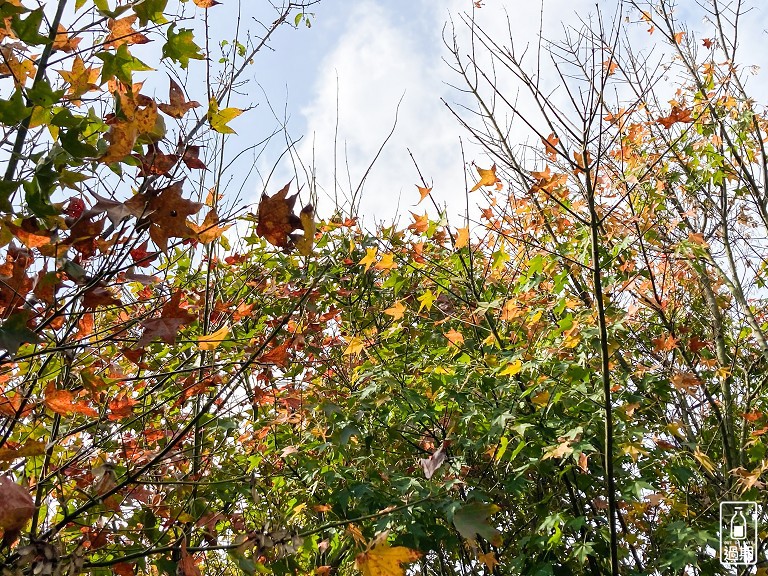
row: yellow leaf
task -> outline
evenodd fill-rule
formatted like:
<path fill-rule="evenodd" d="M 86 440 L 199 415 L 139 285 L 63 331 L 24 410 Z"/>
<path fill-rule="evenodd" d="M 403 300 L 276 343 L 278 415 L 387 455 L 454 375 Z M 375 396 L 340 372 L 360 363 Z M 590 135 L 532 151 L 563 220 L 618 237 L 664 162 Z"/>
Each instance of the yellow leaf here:
<path fill-rule="evenodd" d="M 480 179 L 470 191 L 471 192 L 475 191 L 483 186 L 495 186 L 500 187 L 501 181 L 496 175 L 496 166 L 494 163 L 490 169 L 483 169 L 476 166 Z"/>
<path fill-rule="evenodd" d="M 212 128 L 217 132 L 224 134 L 232 134 L 237 133 L 226 124 L 232 120 L 242 114 L 243 110 L 235 108 L 231 108 L 219 109 L 218 104 L 215 98 L 212 98 L 209 103 L 209 109 L 207 113 L 207 117 Z"/>
<path fill-rule="evenodd" d="M 367 551 L 356 556 L 355 563 L 356 567 L 362 572 L 363 576 L 405 576 L 405 570 L 402 565 L 414 562 L 421 556 L 419 552 L 402 546 L 392 547 L 386 542 L 386 533 L 384 533 L 383 538 L 379 537 L 374 541 L 372 547 Z"/>
<path fill-rule="evenodd" d="M 392 316 L 394 321 L 396 321 L 402 318 L 407 308 L 401 301 L 397 301 L 394 305 L 384 311 L 385 314 Z"/>
<path fill-rule="evenodd" d="M 198 345 L 201 350 L 214 350 L 226 339 L 229 334 L 230 330 L 229 326 L 225 325 L 218 330 L 210 334 L 198 337 Z"/>
<path fill-rule="evenodd" d="M 710 473 L 714 473 L 715 469 L 715 465 L 713 461 L 704 453 L 697 447 L 696 448 L 693 454 L 694 458 Z"/>
<path fill-rule="evenodd" d="M 449 331 L 445 333 L 446 338 L 453 344 L 457 346 L 457 347 L 464 343 L 464 338 L 462 333 L 454 329 L 450 329 Z"/>
<path fill-rule="evenodd" d="M 371 265 L 375 262 L 378 251 L 378 248 L 374 247 L 372 248 L 368 248 L 365 257 L 360 260 L 357 264 L 365 265 L 365 271 L 367 272 Z"/>
<path fill-rule="evenodd" d="M 423 308 L 425 308 L 429 311 L 436 298 L 429 288 L 424 294 L 417 299 L 421 304 L 418 310 L 420 313 Z"/>
<path fill-rule="evenodd" d="M 549 401 L 550 395 L 549 391 L 545 390 L 537 394 L 532 397 L 531 400 L 533 404 L 540 408 L 546 406 Z"/>
<path fill-rule="evenodd" d="M 356 336 L 350 340 L 348 345 L 344 352 L 344 355 L 354 355 L 358 354 L 364 350 L 365 344 L 363 340 Z"/>
<path fill-rule="evenodd" d="M 303 256 L 307 257 L 311 256 L 314 242 L 314 238 L 316 231 L 316 224 L 314 220 L 314 211 L 312 205 L 306 205 L 301 211 L 299 216 L 302 226 L 304 232 L 303 236 L 299 236 L 295 241 L 295 245 L 299 253 Z"/>
<path fill-rule="evenodd" d="M 469 231 L 468 227 L 458 228 L 457 231 L 455 243 L 455 248 L 460 249 L 468 245 L 469 237 Z"/>
<path fill-rule="evenodd" d="M 393 254 L 388 253 L 383 255 L 379 261 L 375 264 L 374 268 L 381 270 L 387 270 L 397 267 L 393 259 Z"/>
<path fill-rule="evenodd" d="M 499 372 L 499 375 L 513 376 L 517 374 L 521 371 L 522 367 L 522 362 L 518 359 L 517 359 L 507 365 L 504 369 Z"/>

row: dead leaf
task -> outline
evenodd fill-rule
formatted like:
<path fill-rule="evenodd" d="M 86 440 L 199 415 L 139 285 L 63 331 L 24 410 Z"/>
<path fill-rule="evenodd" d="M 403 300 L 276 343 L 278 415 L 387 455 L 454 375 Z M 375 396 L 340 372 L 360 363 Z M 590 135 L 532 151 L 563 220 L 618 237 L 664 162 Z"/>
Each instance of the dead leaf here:
<path fill-rule="evenodd" d="M 160 103 L 158 106 L 161 111 L 174 118 L 182 118 L 189 110 L 201 106 L 197 101 L 187 101 L 183 91 L 179 85 L 174 80 L 169 78 L 170 83 L 169 92 L 169 104 Z"/>
<path fill-rule="evenodd" d="M 177 334 L 181 326 L 192 322 L 197 318 L 180 306 L 182 291 L 177 291 L 163 307 L 159 318 L 141 321 L 141 324 L 144 328 L 144 332 L 136 344 L 135 348 L 142 348 L 157 338 L 168 344 L 174 344 Z"/>
<path fill-rule="evenodd" d="M 416 185 L 420 195 L 420 199 L 417 205 L 427 197 L 429 196 L 432 190 L 432 187 L 424 187 Z"/>
<path fill-rule="evenodd" d="M 0 528 L 4 530 L 3 543 L 9 545 L 16 540 L 20 531 L 32 517 L 35 509 L 34 502 L 27 489 L 17 484 L 8 476 L 1 476 L 0 481 Z"/>
<path fill-rule="evenodd" d="M 129 199 L 125 204 L 137 218 L 145 217 L 150 221 L 149 236 L 161 251 L 167 251 L 168 239 L 173 238 L 189 238 L 195 236 L 195 232 L 190 226 L 187 217 L 196 214 L 204 205 L 182 198 L 183 183 L 179 181 L 163 189 L 155 195 L 138 194 Z"/>
<path fill-rule="evenodd" d="M 294 230 L 302 228 L 301 219 L 292 213 L 298 193 L 287 198 L 287 194 L 290 186 L 290 182 L 274 195 L 270 197 L 265 194 L 262 195 L 258 208 L 258 221 L 256 231 L 258 235 L 265 238 L 271 245 L 287 249 L 291 244 L 289 234 Z"/>
<path fill-rule="evenodd" d="M 138 16 L 134 14 L 120 19 L 109 19 L 107 26 L 110 32 L 106 38 L 104 48 L 116 48 L 124 44 L 142 44 L 150 42 L 149 38 L 133 29 L 133 23 L 137 20 Z"/>
<path fill-rule="evenodd" d="M 424 472 L 426 479 L 430 479 L 446 460 L 446 455 L 444 449 L 445 445 L 443 443 L 432 455 L 427 458 L 418 460 Z"/>

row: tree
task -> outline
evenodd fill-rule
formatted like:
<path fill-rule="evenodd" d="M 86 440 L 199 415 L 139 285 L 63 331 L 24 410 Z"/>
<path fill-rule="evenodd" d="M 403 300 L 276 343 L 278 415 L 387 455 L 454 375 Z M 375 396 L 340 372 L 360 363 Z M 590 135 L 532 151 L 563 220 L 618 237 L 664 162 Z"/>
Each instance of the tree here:
<path fill-rule="evenodd" d="M 222 215 L 223 136 L 240 110 L 227 102 L 243 67 L 285 20 L 299 25 L 308 7 L 287 3 L 260 43 L 234 48 L 220 89 L 209 87 L 205 115 L 175 79 L 163 104 L 145 96 L 133 75 L 147 66 L 133 54 L 150 35 L 163 34 L 163 56 L 183 68 L 201 54 L 191 31 L 165 21 L 163 1 L 110 7 L 78 1 L 89 25 L 58 35 L 64 3 L 48 25 L 44 12 L 4 2 L 6 80 L 16 91 L 0 104 L 9 175 L 3 182 L 6 263 L 2 272 L 0 343 L 3 347 L 0 506 L 5 571 L 9 573 L 223 574 L 236 573 L 403 575 L 408 565 L 421 574 L 565 574 L 726 573 L 717 557 L 718 501 L 762 498 L 766 423 L 763 388 L 768 338 L 761 297 L 766 267 L 759 244 L 766 227 L 766 115 L 748 95 L 735 53 L 740 5 L 707 4 L 712 32 L 698 39 L 678 21 L 665 0 L 605 19 L 599 15 L 541 51 L 553 60 L 565 98 L 545 93 L 536 66 L 485 32 L 469 14 L 462 18 L 473 49 L 466 58 L 458 32 L 446 43 L 476 108 L 450 108 L 490 158 L 469 166 L 468 198 L 484 197 L 480 223 L 451 224 L 421 174 L 417 191 L 436 211 L 419 208 L 406 225 L 363 231 L 354 215 L 316 216 L 311 204 L 300 205 L 291 183 L 263 194 L 256 213 L 242 214 L 243 241 L 233 247 L 224 230 L 235 214 Z M 628 38 L 639 27 L 668 48 L 656 64 L 634 52 Z M 523 148 L 510 139 L 509 118 L 531 129 L 537 144 Z M 45 76 L 58 53 L 70 66 L 59 85 Z M 511 101 L 505 73 L 535 107 Z M 79 46 L 102 26 L 106 35 L 86 51 Z M 42 47 L 41 57 L 27 59 L 23 44 Z M 168 119 L 181 120 L 171 140 Z M 216 174 L 209 193 L 204 168 Z M 214 3 L 195 2 L 213 15 Z"/>

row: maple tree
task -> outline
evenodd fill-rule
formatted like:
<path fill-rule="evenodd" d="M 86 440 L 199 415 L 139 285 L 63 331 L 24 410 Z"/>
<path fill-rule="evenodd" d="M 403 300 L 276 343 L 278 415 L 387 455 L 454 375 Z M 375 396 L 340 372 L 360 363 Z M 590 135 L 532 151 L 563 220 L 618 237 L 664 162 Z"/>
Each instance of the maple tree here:
<path fill-rule="evenodd" d="M 716 557 L 718 500 L 763 499 L 768 405 L 763 391 L 768 333 L 762 293 L 767 266 L 758 244 L 768 227 L 764 195 L 768 118 L 747 92 L 734 53 L 733 7 L 710 6 L 720 23 L 699 43 L 662 0 L 617 18 L 615 28 L 639 26 L 667 49 L 657 69 L 637 55 L 618 32 L 583 27 L 550 48 L 569 98 L 543 92 L 525 64 L 468 18 L 475 49 L 488 55 L 493 70 L 509 70 L 539 116 L 509 100 L 479 59 L 467 64 L 459 43 L 449 47 L 478 107 L 471 119 L 455 112 L 488 156 L 468 165 L 467 197 L 483 203 L 479 222 L 457 222 L 437 208 L 440 190 L 420 179 L 408 223 L 365 231 L 354 214 L 316 214 L 315 185 L 267 184 L 250 213 L 226 201 L 227 139 L 247 116 L 232 87 L 273 34 L 311 20 L 310 2 L 284 3 L 256 42 L 223 44 L 222 70 L 203 48 L 220 2 L 201 0 L 177 7 L 202 17 L 201 31 L 187 27 L 165 0 L 116 4 L 91 0 L 34 9 L 17 0 L 0 3 L 4 97 L 0 99 L 5 175 L 0 188 L 2 257 L 0 267 L 0 559 L 5 574 L 329 574 L 619 574 L 724 573 Z M 523 117 L 537 145 L 520 153 L 505 121 Z M 138 47 L 157 42 L 171 77 L 153 70 Z M 678 78 L 669 96 L 661 96 L 660 74 Z M 197 67 L 210 79 L 198 86 L 184 78 Z"/>

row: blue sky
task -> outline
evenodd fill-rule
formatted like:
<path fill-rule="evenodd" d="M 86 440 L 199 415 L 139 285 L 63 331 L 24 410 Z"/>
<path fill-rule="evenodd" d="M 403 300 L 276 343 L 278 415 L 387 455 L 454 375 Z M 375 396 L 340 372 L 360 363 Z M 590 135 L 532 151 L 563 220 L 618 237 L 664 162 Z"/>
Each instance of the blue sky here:
<path fill-rule="evenodd" d="M 233 105 L 259 104 L 231 124 L 239 133 L 227 144 L 230 154 L 264 137 L 277 123 L 265 102 L 265 93 L 280 118 L 287 114 L 291 138 L 303 137 L 294 155 L 308 164 L 314 159 L 318 184 L 316 201 L 320 218 L 330 216 L 335 201 L 348 199 L 392 127 L 398 102 L 402 98 L 395 133 L 368 177 L 359 209 L 367 224 L 398 217 L 409 222 L 408 210 L 436 213 L 427 202 L 414 207 L 419 198 L 415 185 L 419 178 L 406 149 L 411 149 L 427 181 L 435 184 L 433 194 L 438 203 L 447 204 L 454 223 L 465 210 L 465 191 L 460 139 L 464 140 L 465 160 L 487 167 L 490 163 L 467 139 L 467 135 L 440 100 L 458 101 L 463 97 L 448 84 L 461 82 L 442 59 L 451 56 L 443 44 L 443 30 L 450 17 L 458 23 L 461 12 L 472 12 L 472 0 L 323 0 L 313 8 L 312 28 L 281 29 L 271 44 L 274 51 L 260 54 L 246 76 L 263 87 L 264 95 L 253 81 Z M 495 37 L 508 42 L 507 20 L 509 16 L 516 49 L 536 45 L 541 15 L 540 2 L 484 0 L 482 9 L 474 11 L 479 23 Z M 266 190 L 272 194 L 296 173 L 289 156 L 279 157 L 286 147 L 283 139 L 277 138 L 256 163 L 260 176 L 249 181 L 243 191 L 247 201 L 256 202 L 270 173 L 275 168 Z M 543 35 L 556 40 L 563 38 L 563 26 L 577 26 L 579 21 L 595 11 L 595 0 L 543 0 Z M 768 27 L 767 10 L 758 5 L 744 22 L 742 62 L 765 64 L 765 31 Z M 226 0 L 209 11 L 215 33 L 232 34 L 233 26 L 221 24 L 223 14 L 231 18 L 234 1 Z M 679 1 L 678 15 L 696 30 L 708 28 L 693 0 Z M 637 25 L 632 43 L 639 49 L 660 39 Z M 521 144 L 531 137 L 520 123 L 513 123 L 512 137 Z M 599 6 L 607 16 L 615 12 L 618 0 L 599 0 Z M 755 94 L 765 93 L 763 73 L 751 79 Z M 334 134 L 338 128 L 337 155 L 338 186 L 334 186 Z M 558 84 L 553 71 L 543 70 L 542 77 L 554 87 Z M 299 174 L 298 182 L 304 185 L 301 202 L 309 200 L 305 174 Z M 478 193 L 470 196 L 470 208 L 483 201 Z M 243 170 L 248 156 L 237 165 L 238 177 Z M 244 1 L 243 10 L 258 6 Z M 510 94 L 517 89 L 510 81 Z"/>

